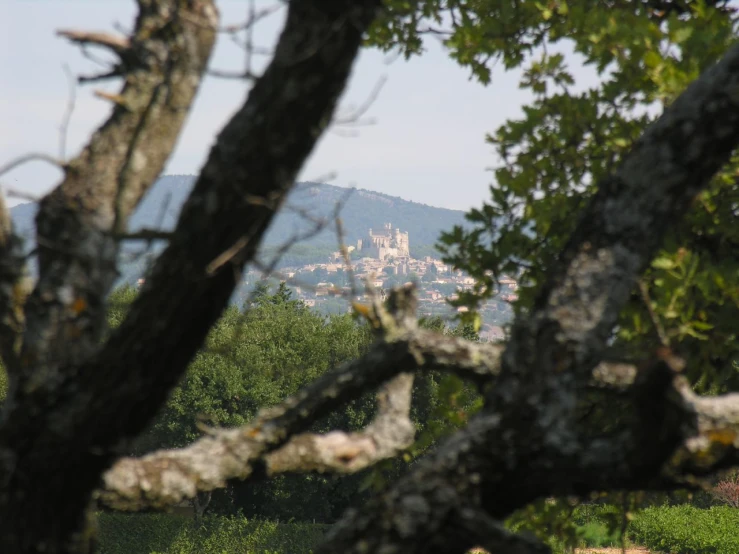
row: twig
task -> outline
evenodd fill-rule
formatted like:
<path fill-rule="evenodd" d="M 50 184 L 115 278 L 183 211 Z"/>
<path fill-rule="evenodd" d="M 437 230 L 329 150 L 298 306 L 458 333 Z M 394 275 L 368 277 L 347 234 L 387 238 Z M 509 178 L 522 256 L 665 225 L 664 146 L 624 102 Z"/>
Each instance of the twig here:
<path fill-rule="evenodd" d="M 75 79 L 68 65 L 64 63 L 63 68 L 68 81 L 69 93 L 67 105 L 66 109 L 63 115 L 59 130 L 59 160 L 65 160 L 66 156 L 66 149 L 67 135 L 71 117 L 74 111 L 76 103 L 76 84 Z"/>
<path fill-rule="evenodd" d="M 344 233 L 343 224 L 337 209 L 335 212 L 334 217 L 336 228 L 337 238 L 339 245 L 339 251 L 341 252 L 346 268 L 347 275 L 350 282 L 351 292 L 353 300 L 357 295 L 356 284 L 352 265 L 350 260 L 349 253 L 344 241 Z M 349 192 L 345 195 L 348 200 L 348 196 L 356 189 L 349 189 Z"/>
<path fill-rule="evenodd" d="M 351 110 L 347 116 L 334 118 L 331 123 L 338 125 L 357 124 L 360 118 L 367 112 L 377 99 L 383 87 L 387 80 L 387 76 L 383 75 L 378 80 L 367 98 L 358 108 Z"/>
<path fill-rule="evenodd" d="M 66 164 L 58 159 L 48 154 L 42 153 L 30 153 L 19 156 L 2 166 L 0 166 L 0 176 L 14 169 L 19 166 L 32 161 L 42 161 L 50 164 L 64 171 L 66 168 Z"/>
<path fill-rule="evenodd" d="M 246 29 L 245 50 L 245 74 L 252 74 L 252 67 L 253 41 L 253 33 L 254 25 L 250 24 Z M 249 12 L 247 21 L 251 22 L 255 21 L 255 5 L 254 0 L 249 0 Z"/>
<path fill-rule="evenodd" d="M 122 72 L 117 66 L 109 71 L 102 73 L 87 75 L 82 75 L 78 76 L 77 81 L 80 84 L 84 84 L 98 82 L 120 77 L 124 75 Z"/>
<path fill-rule="evenodd" d="M 208 69 L 206 73 L 210 76 L 219 78 L 230 79 L 236 79 L 250 81 L 254 81 L 258 79 L 258 76 L 250 72 L 246 71 L 241 72 L 225 70 L 213 69 Z"/>
<path fill-rule="evenodd" d="M 243 248 L 248 244 L 249 238 L 248 236 L 244 235 L 237 240 L 234 244 L 211 261 L 206 268 L 206 274 L 210 276 L 240 253 Z"/>
<path fill-rule="evenodd" d="M 57 35 L 68 39 L 73 42 L 84 46 L 89 45 L 97 46 L 105 48 L 111 51 L 122 58 L 130 49 L 131 45 L 128 38 L 116 36 L 107 33 L 99 32 L 92 32 L 69 30 L 58 30 Z"/>
<path fill-rule="evenodd" d="M 9 188 L 4 188 L 6 196 L 30 201 L 31 202 L 39 202 L 41 199 L 41 197 L 15 189 Z"/>
<path fill-rule="evenodd" d="M 661 322 L 658 315 L 657 315 L 652 306 L 648 288 L 644 280 L 640 279 L 638 284 L 641 296 L 651 320 L 654 326 L 662 346 L 669 346 L 669 339 Z"/>
<path fill-rule="evenodd" d="M 135 232 L 127 233 L 118 233 L 113 236 L 118 240 L 143 240 L 147 241 L 166 240 L 170 240 L 174 236 L 172 232 L 165 231 L 154 229 L 144 228 Z"/>
<path fill-rule="evenodd" d="M 313 238 L 327 227 L 328 221 L 324 218 L 316 218 L 310 214 L 304 208 L 292 206 L 288 209 L 291 209 L 312 223 L 312 228 L 306 232 L 293 234 L 288 240 L 279 247 L 277 252 L 271 261 L 263 266 L 267 268 L 267 273 L 273 271 L 281 258 L 289 249 L 297 243 Z M 241 252 L 248 242 L 247 237 L 241 237 L 229 248 L 214 259 L 206 268 L 206 273 L 210 276 L 224 265 L 233 259 Z M 258 196 L 246 198 L 248 202 L 258 205 L 264 205 L 274 209 L 269 200 Z M 336 209 L 339 211 L 348 197 L 348 194 L 337 203 Z"/>
<path fill-rule="evenodd" d="M 306 180 L 310 183 L 327 183 L 336 179 L 338 174 L 334 171 L 329 172 L 324 174 L 319 174 L 317 177 Z"/>
<path fill-rule="evenodd" d="M 252 17 L 246 21 L 240 24 L 221 26 L 215 27 L 215 31 L 219 33 L 223 33 L 234 34 L 248 29 L 253 26 L 259 21 L 274 13 L 283 7 L 280 3 L 267 8 L 254 12 Z M 190 14 L 181 13 L 180 17 L 189 22 L 207 28 L 214 28 L 210 22 L 196 18 Z"/>
<path fill-rule="evenodd" d="M 143 229 L 134 233 L 128 233 L 121 237 L 121 240 L 147 240 L 147 244 L 145 248 L 135 252 L 125 252 L 130 257 L 126 258 L 128 262 L 136 262 L 141 258 L 150 256 L 153 252 L 152 251 L 154 240 L 167 240 L 171 238 L 171 234 L 162 229 L 163 223 L 171 201 L 172 195 L 170 190 L 162 203 L 153 229 Z M 147 237 L 136 237 L 135 235 L 142 232 L 145 233 Z"/>

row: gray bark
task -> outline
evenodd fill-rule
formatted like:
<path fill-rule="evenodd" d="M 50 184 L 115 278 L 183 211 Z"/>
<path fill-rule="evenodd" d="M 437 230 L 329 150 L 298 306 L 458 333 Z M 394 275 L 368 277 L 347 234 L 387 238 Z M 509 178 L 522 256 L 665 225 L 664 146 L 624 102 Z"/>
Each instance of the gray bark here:
<path fill-rule="evenodd" d="M 100 347 L 107 294 L 115 278 L 116 236 L 145 190 L 154 181 L 173 146 L 207 64 L 218 21 L 212 0 L 140 0 L 136 27 L 120 65 L 125 80 L 120 94 L 108 96 L 115 105 L 112 116 L 94 135 L 80 157 L 67 163 L 64 181 L 41 204 L 38 222 L 40 279 L 25 309 L 27 319 L 18 367 L 11 368 L 11 389 L 0 429 L 0 526 L 1 552 L 82 552 L 91 548 L 86 513 L 93 491 L 128 439 L 137 435 L 159 408 L 226 305 L 245 263 L 252 257 L 260 239 L 330 118 L 347 80 L 364 33 L 379 7 L 379 0 L 314 2 L 293 0 L 273 59 L 240 108 L 218 137 L 170 241 L 123 325 Z M 117 48 L 127 42 L 112 40 Z"/>

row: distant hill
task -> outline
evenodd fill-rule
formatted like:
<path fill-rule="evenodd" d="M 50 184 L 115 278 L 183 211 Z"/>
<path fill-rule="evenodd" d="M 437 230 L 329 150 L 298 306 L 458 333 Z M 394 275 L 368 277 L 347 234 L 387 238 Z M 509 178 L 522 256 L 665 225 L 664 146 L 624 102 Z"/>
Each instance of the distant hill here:
<path fill-rule="evenodd" d="M 371 191 L 358 189 L 351 192 L 346 188 L 320 183 L 303 182 L 296 184 L 288 199 L 265 236 L 264 247 L 268 250 L 284 243 L 296 233 L 309 229 L 310 225 L 294 208 L 309 212 L 314 217 L 331 217 L 337 202 L 345 200 L 341 213 L 347 245 L 356 245 L 357 240 L 365 236 L 369 228 L 379 229 L 387 222 L 409 234 L 412 255 L 416 257 L 431 254 L 441 232 L 464 222 L 464 212 L 434 207 Z M 190 175 L 162 176 L 154 185 L 131 218 L 129 228 L 132 232 L 143 228 L 173 229 L 182 207 L 194 185 L 195 177 Z M 295 263 L 317 261 L 310 258 L 318 257 L 322 260 L 329 251 L 338 249 L 334 225 L 329 225 L 326 229 L 294 249 L 294 255 L 290 257 Z M 12 207 L 11 214 L 16 230 L 25 237 L 32 238 L 37 207 L 34 202 Z M 130 267 L 124 274 L 139 273 Z"/>

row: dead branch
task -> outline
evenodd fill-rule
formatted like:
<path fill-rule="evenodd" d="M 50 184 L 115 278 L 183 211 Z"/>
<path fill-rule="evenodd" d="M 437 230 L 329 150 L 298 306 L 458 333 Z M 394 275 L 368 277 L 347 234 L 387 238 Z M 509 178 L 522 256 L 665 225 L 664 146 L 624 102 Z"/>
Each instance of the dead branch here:
<path fill-rule="evenodd" d="M 349 256 L 349 252 L 345 244 L 343 226 L 341 218 L 336 215 L 335 220 L 337 238 L 347 274 L 350 283 L 352 299 L 357 297 L 357 290 L 353 267 Z"/>
<path fill-rule="evenodd" d="M 29 201 L 30 202 L 39 202 L 41 198 L 39 196 L 22 191 L 12 188 L 5 188 L 4 192 L 8 197 L 12 198 L 16 198 Z"/>
<path fill-rule="evenodd" d="M 362 121 L 361 117 L 366 114 L 378 98 L 381 91 L 387 80 L 387 76 L 383 75 L 378 80 L 366 99 L 361 105 L 355 108 L 349 108 L 345 115 L 336 117 L 331 121 L 335 125 L 363 125 L 372 124 L 372 122 Z"/>
<path fill-rule="evenodd" d="M 239 24 L 230 25 L 219 27 L 218 32 L 224 33 L 233 34 L 252 29 L 257 22 L 275 13 L 284 7 L 284 6 L 281 2 L 258 11 L 254 9 L 253 3 L 249 10 L 249 14 L 247 20 Z"/>
<path fill-rule="evenodd" d="M 653 324 L 658 337 L 662 346 L 669 346 L 669 338 L 666 333 L 661 321 L 659 317 L 654 310 L 650 296 L 647 283 L 641 278 L 638 283 L 639 291 L 643 302 L 650 318 Z"/>
<path fill-rule="evenodd" d="M 173 146 L 205 67 L 215 35 L 211 29 L 188 22 L 182 13 L 197 10 L 192 17 L 215 21 L 215 8 L 210 0 L 142 2 L 131 44 L 138 55 L 147 55 L 147 63 L 128 70 L 121 94 L 125 108 L 116 102 L 110 119 L 93 137 L 94 144 L 69 164 L 76 167 L 58 189 L 40 203 L 38 233 L 49 242 L 39 245 L 40 280 L 27 305 L 27 322 L 23 348 L 30 366 L 9 399 L 0 428 L 0 479 L 5 485 L 0 499 L 0 517 L 9 533 L 0 534 L 0 551 L 49 552 L 78 541 L 91 493 L 126 439 L 140 433 L 166 399 L 168 390 L 178 381 L 230 299 L 244 265 L 253 258 L 275 210 L 249 201 L 253 197 L 281 205 L 301 168 L 330 119 L 349 76 L 364 35 L 381 6 L 380 0 L 342 0 L 325 4 L 301 0 L 289 3 L 287 20 L 272 62 L 216 140 L 171 238 L 123 322 L 103 344 L 99 329 L 104 328 L 105 296 L 116 277 L 117 242 L 110 234 L 125 231 L 127 217 L 156 176 Z M 247 242 L 238 260 L 208 275 L 206 269 L 212 260 L 242 238 Z M 285 420 L 303 424 L 299 414 L 285 414 Z M 29 523 L 41 519 L 56 524 L 40 528 Z M 50 498 L 65 499 L 61 511 Z"/>
<path fill-rule="evenodd" d="M 393 458 L 413 444 L 415 433 L 415 426 L 410 419 L 411 397 L 413 381 L 413 375 L 406 373 L 397 376 L 381 387 L 377 394 L 378 409 L 375 418 L 363 431 L 352 433 L 333 431 L 323 435 L 308 433 L 298 435 L 280 449 L 265 456 L 267 475 L 275 475 L 288 472 L 355 473 L 385 459 Z"/>
<path fill-rule="evenodd" d="M 219 78 L 239 80 L 254 81 L 259 78 L 259 76 L 249 71 L 234 71 L 214 69 L 208 69 L 206 73 L 210 76 Z"/>
<path fill-rule="evenodd" d="M 90 45 L 101 47 L 106 49 L 112 52 L 122 59 L 131 50 L 131 41 L 126 37 L 112 35 L 104 32 L 91 32 L 75 30 L 59 30 L 56 35 L 66 38 L 72 42 L 83 46 Z"/>
<path fill-rule="evenodd" d="M 25 322 L 16 365 L 8 369 L 10 387 L 0 428 L 0 479 L 5 485 L 0 501 L 0 516 L 6 523 L 0 541 L 2 552 L 59 552 L 76 544 L 93 483 L 77 487 L 73 467 L 101 475 L 101 449 L 96 432 L 50 433 L 49 418 L 62 417 L 67 425 L 84 427 L 92 422 L 74 407 L 87 394 L 97 397 L 96 386 L 80 378 L 79 367 L 84 363 L 96 365 L 92 357 L 99 352 L 106 328 L 106 297 L 117 278 L 118 243 L 111 235 L 123 229 L 131 212 L 162 170 L 177 139 L 199 85 L 215 40 L 215 33 L 183 23 L 178 16 L 190 9 L 215 22 L 218 13 L 210 0 L 186 3 L 172 0 L 144 4 L 131 37 L 125 40 L 102 34 L 65 31 L 59 33 L 75 42 L 105 47 L 125 58 L 129 49 L 147 61 L 132 68 L 128 63 L 119 96 L 107 121 L 92 136 L 88 145 L 66 165 L 46 155 L 25 156 L 22 160 L 41 159 L 65 170 L 61 183 L 40 202 L 37 223 L 39 278 L 25 305 Z M 66 479 L 42 478 L 29 488 L 24 472 L 52 464 L 62 473 L 69 472 Z M 44 494 L 66 498 L 70 518 L 54 516 L 53 503 L 39 501 Z M 48 520 L 56 518 L 57 525 L 40 530 L 32 524 L 46 509 Z M 110 425 L 110 439 L 120 440 L 117 424 Z M 77 394 L 68 397 L 64 392 L 73 381 Z M 35 437 L 32 448 L 23 437 L 26 432 Z M 61 436 L 77 437 L 63 444 L 57 442 Z M 80 451 L 89 453 L 86 462 L 79 457 Z M 20 163 L 17 159 L 2 171 Z"/>
<path fill-rule="evenodd" d="M 173 237 L 171 232 L 154 229 L 144 228 L 134 232 L 120 233 L 113 234 L 117 240 L 124 240 L 128 241 L 137 240 L 151 241 L 162 240 L 169 240 Z"/>
<path fill-rule="evenodd" d="M 66 146 L 68 130 L 72 115 L 74 111 L 76 102 L 76 85 L 75 80 L 68 65 L 64 64 L 63 67 L 68 83 L 68 101 L 59 129 L 59 160 L 65 161 L 66 155 Z"/>
<path fill-rule="evenodd" d="M 217 24 L 214 25 L 212 21 L 194 16 L 191 14 L 184 14 L 183 17 L 191 23 L 214 31 L 220 33 L 235 34 L 246 30 L 252 27 L 261 20 L 275 13 L 279 10 L 284 7 L 281 2 L 258 11 L 250 12 L 250 16 L 243 23 L 221 26 Z"/>
<path fill-rule="evenodd" d="M 254 46 L 253 41 L 253 33 L 254 25 L 250 23 L 246 29 L 245 48 L 245 73 L 250 74 L 252 73 L 252 58 Z M 249 5 L 248 20 L 246 21 L 252 22 L 256 21 L 257 15 L 255 11 L 255 4 L 254 0 L 249 0 Z"/>
<path fill-rule="evenodd" d="M 8 162 L 0 167 L 0 176 L 1 176 L 18 167 L 23 164 L 35 161 L 41 161 L 54 166 L 62 170 L 66 170 L 66 165 L 63 161 L 45 153 L 29 153 L 20 156 Z"/>

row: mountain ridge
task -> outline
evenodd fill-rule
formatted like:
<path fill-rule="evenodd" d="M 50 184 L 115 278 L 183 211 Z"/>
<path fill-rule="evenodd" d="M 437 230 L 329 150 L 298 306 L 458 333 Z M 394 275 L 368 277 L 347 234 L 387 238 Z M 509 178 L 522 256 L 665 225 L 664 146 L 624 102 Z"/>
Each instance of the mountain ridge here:
<path fill-rule="evenodd" d="M 370 228 L 379 229 L 387 222 L 409 233 L 411 248 L 422 246 L 430 247 L 435 244 L 441 232 L 465 223 L 463 211 L 436 207 L 365 189 L 350 189 L 329 184 L 306 181 L 297 183 L 266 234 L 263 243 L 267 247 L 280 245 L 302 231 L 308 230 L 312 224 L 300 214 L 307 212 L 314 218 L 331 218 L 337 202 L 345 201 L 340 214 L 343 224 L 346 244 L 352 245 L 365 236 Z M 174 228 L 180 211 L 194 184 L 196 177 L 191 175 L 166 175 L 159 178 L 144 198 L 130 219 L 129 230 L 133 232 L 144 228 L 170 230 Z M 35 202 L 15 205 L 10 211 L 17 233 L 33 242 L 34 221 L 37 210 Z M 303 244 L 321 248 L 336 247 L 337 241 L 333 224 L 315 236 L 305 240 Z"/>

